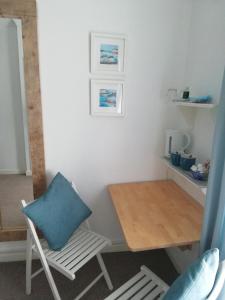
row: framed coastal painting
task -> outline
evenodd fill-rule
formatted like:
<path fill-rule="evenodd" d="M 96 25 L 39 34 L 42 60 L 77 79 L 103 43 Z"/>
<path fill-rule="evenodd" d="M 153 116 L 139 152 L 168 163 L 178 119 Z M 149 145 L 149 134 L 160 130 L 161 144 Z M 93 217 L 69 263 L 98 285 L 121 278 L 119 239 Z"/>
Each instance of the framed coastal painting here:
<path fill-rule="evenodd" d="M 91 35 L 91 72 L 96 73 L 116 75 L 123 75 L 125 71 L 125 63 L 126 41 L 126 37 L 122 35 L 110 34 L 98 33 L 92 32 Z"/>
<path fill-rule="evenodd" d="M 116 116 L 116 117 L 124 115 L 124 82 L 120 80 L 91 80 L 91 114 L 94 116 Z"/>

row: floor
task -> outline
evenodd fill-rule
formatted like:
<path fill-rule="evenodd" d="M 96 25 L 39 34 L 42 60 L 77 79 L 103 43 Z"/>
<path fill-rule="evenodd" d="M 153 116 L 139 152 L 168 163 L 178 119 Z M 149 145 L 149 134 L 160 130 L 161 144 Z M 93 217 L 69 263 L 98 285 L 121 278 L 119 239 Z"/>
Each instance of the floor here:
<path fill-rule="evenodd" d="M 169 285 L 175 280 L 178 275 L 164 250 L 155 250 L 136 253 L 125 252 L 115 253 L 107 253 L 103 254 L 103 258 L 110 274 L 114 287 L 117 288 L 139 271 L 141 265 L 146 265 Z M 52 300 L 53 298 L 44 273 L 39 274 L 32 282 L 32 292 L 31 296 L 27 296 L 24 294 L 25 284 L 25 262 L 14 262 L 12 263 L 0 263 L 0 300 L 26 300 L 30 299 L 35 300 Z M 93 259 L 77 273 L 77 277 L 74 282 L 67 279 L 56 271 L 53 271 L 53 275 L 55 279 L 62 300 L 73 300 L 78 293 L 98 274 L 99 268 L 96 260 Z M 101 279 L 81 300 L 102 300 L 110 293 L 106 286 L 104 279 Z M 36 270 L 39 266 L 39 261 L 34 261 L 33 265 Z"/>
<path fill-rule="evenodd" d="M 20 200 L 22 199 L 29 200 L 33 200 L 33 190 L 32 177 L 23 175 L 0 175 L 0 229 L 16 228 L 25 227 L 25 221 L 20 209 L 21 205 Z"/>

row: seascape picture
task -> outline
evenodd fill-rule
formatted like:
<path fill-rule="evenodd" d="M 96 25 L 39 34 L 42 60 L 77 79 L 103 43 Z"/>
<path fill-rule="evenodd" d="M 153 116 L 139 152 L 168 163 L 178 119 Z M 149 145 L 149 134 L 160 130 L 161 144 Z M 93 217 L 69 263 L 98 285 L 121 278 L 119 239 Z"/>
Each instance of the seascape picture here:
<path fill-rule="evenodd" d="M 99 92 L 99 107 L 116 107 L 117 90 L 109 89 L 100 89 Z"/>
<path fill-rule="evenodd" d="M 118 45 L 105 44 L 101 44 L 100 47 L 100 64 L 113 65 L 118 65 Z"/>

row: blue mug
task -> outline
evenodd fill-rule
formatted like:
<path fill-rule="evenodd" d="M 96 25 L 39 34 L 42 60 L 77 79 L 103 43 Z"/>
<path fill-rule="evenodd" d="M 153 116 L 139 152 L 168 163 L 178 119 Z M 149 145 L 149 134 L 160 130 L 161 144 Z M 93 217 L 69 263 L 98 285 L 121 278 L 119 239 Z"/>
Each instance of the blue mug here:
<path fill-rule="evenodd" d="M 180 162 L 181 156 L 179 153 L 171 153 L 170 157 L 172 165 L 176 166 L 180 166 Z"/>
<path fill-rule="evenodd" d="M 196 158 L 192 158 L 191 156 L 191 158 L 181 157 L 180 160 L 180 164 L 181 168 L 187 171 L 189 171 L 193 164 L 194 165 L 196 161 Z"/>

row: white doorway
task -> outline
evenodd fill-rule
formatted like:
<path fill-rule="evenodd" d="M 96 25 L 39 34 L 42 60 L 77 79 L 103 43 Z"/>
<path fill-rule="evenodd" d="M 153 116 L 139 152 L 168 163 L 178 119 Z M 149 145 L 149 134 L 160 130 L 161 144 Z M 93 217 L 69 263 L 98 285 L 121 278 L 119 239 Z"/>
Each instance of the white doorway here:
<path fill-rule="evenodd" d="M 21 20 L 11 19 L 0 19 L 0 84 L 0 174 L 22 174 L 31 175 L 31 167 L 29 149 L 28 125 L 24 75 L 23 51 L 22 42 L 22 27 Z"/>

